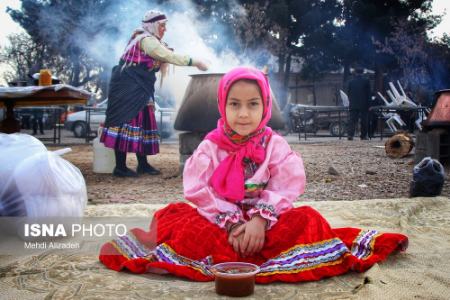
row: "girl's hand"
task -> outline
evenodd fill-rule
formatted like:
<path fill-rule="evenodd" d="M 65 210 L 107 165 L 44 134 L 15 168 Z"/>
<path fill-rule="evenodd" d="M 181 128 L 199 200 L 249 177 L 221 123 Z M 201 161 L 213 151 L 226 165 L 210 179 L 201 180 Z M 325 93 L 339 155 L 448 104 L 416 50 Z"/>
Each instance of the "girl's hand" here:
<path fill-rule="evenodd" d="M 229 233 L 228 241 L 231 246 L 233 247 L 234 251 L 240 254 L 241 253 L 240 246 L 241 242 L 242 244 L 242 240 L 244 237 L 244 233 L 246 224 L 244 223 L 233 228 Z"/>
<path fill-rule="evenodd" d="M 259 215 L 254 217 L 250 221 L 245 224 L 245 227 L 239 227 L 231 233 L 232 236 L 237 237 L 244 232 L 244 237 L 240 240 L 239 247 L 241 256 L 245 256 L 252 255 L 258 252 L 262 249 L 264 245 L 266 220 Z"/>

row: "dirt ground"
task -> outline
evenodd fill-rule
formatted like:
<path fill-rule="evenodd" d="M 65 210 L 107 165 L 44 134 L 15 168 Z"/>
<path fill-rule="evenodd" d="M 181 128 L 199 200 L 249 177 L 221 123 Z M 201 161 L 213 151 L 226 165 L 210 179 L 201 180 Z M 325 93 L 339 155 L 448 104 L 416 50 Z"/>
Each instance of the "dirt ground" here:
<path fill-rule="evenodd" d="M 290 146 L 303 157 L 307 176 L 307 185 L 306 192 L 298 199 L 312 201 L 371 199 L 382 199 L 408 196 L 414 161 L 413 153 L 402 159 L 392 159 L 386 156 L 383 146 L 385 141 L 376 140 L 364 141 L 331 140 L 323 141 L 315 141 L 311 139 L 306 142 L 296 140 Z M 122 203 L 147 203 L 162 204 L 183 200 L 182 183 L 182 178 L 179 173 L 179 165 L 178 144 L 161 144 L 161 154 L 149 158 L 150 163 L 162 171 L 162 175 L 157 176 L 143 175 L 137 178 L 116 178 L 109 174 L 97 174 L 92 172 L 93 152 L 92 144 L 70 146 L 73 151 L 63 157 L 78 167 L 84 176 L 87 184 L 89 204 Z M 450 196 L 450 184 L 447 177 L 442 193 L 443 196 Z M 128 166 L 135 168 L 137 163 L 134 155 L 128 155 Z M 450 167 L 446 165 L 446 175 L 450 173 Z M 331 166 L 337 173 L 330 171 Z"/>

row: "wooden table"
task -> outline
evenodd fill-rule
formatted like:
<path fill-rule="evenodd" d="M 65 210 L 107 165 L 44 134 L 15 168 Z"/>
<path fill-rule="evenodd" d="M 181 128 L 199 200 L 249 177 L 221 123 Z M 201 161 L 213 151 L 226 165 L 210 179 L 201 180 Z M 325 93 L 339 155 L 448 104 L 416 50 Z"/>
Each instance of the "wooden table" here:
<path fill-rule="evenodd" d="M 20 122 L 14 118 L 14 107 L 37 106 L 76 105 L 74 104 L 86 105 L 92 93 L 67 85 L 59 84 L 58 85 L 44 86 L 9 87 L 0 87 L 0 108 L 6 107 L 5 119 L 0 124 L 0 132 L 9 133 L 20 132 Z"/>

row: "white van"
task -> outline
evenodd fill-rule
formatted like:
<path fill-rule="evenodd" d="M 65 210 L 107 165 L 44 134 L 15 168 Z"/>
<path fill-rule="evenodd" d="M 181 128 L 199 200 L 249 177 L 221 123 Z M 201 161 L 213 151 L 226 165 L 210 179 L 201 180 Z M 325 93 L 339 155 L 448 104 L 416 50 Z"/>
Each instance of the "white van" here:
<path fill-rule="evenodd" d="M 89 108 L 89 113 L 85 110 L 74 113 L 68 115 L 64 123 L 65 129 L 72 131 L 75 137 L 85 137 L 88 127 L 91 132 L 97 132 L 99 125 L 104 122 L 107 105 L 107 99 L 94 106 Z M 155 95 L 155 115 L 158 126 L 159 133 L 162 138 L 167 138 L 171 136 L 173 132 L 173 126 L 175 114 L 175 110 L 170 107 L 162 107 L 159 105 L 163 102 Z"/>

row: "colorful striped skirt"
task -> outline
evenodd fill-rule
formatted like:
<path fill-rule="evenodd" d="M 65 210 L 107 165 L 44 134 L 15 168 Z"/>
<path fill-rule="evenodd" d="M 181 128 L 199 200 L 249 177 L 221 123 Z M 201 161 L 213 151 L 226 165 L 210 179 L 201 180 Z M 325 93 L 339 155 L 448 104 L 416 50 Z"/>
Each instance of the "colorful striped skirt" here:
<path fill-rule="evenodd" d="M 351 271 L 363 272 L 379 261 L 383 261 L 393 252 L 406 249 L 409 240 L 405 235 L 394 233 L 380 233 L 374 230 L 364 230 L 356 228 L 331 228 L 327 221 L 313 208 L 306 206 L 292 209 L 282 214 L 277 222 L 266 234 L 264 246 L 260 252 L 250 257 L 242 257 L 234 251 L 227 239 L 227 232 L 200 215 L 196 209 L 185 203 L 174 203 L 156 212 L 149 230 L 131 229 L 127 235 L 119 237 L 103 246 L 99 257 L 101 262 L 109 268 L 118 271 L 126 269 L 134 273 L 143 273 L 148 272 L 167 273 L 197 281 L 209 281 L 214 279 L 211 270 L 212 264 L 233 261 L 243 261 L 260 265 L 260 271 L 255 278 L 257 283 L 267 283 L 275 281 L 294 282 L 319 280 L 323 278 L 339 275 Z"/>
<path fill-rule="evenodd" d="M 128 122 L 121 125 L 122 126 L 108 127 L 104 128 L 101 135 L 100 140 L 106 147 L 121 151 L 122 152 L 131 152 L 144 155 L 153 155 L 159 153 L 159 135 L 153 106 L 147 105 L 138 113 L 138 115 Z"/>

